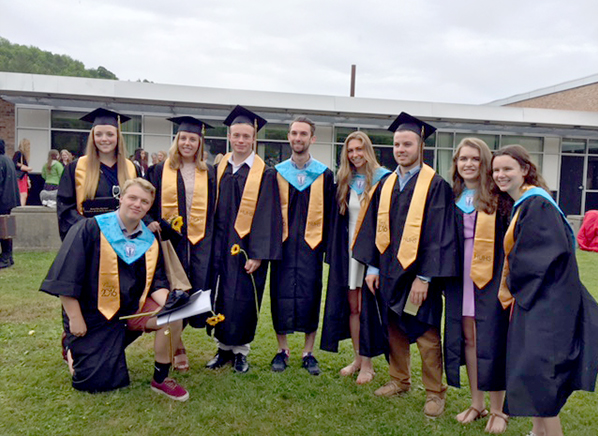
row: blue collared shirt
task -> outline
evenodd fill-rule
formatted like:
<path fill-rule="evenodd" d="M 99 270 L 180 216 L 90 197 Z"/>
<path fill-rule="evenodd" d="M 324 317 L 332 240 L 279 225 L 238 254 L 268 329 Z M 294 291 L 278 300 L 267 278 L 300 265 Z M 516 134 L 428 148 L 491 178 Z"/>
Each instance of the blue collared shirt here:
<path fill-rule="evenodd" d="M 309 158 L 305 164 L 301 167 L 298 166 L 291 157 L 290 161 L 292 166 L 296 169 L 300 170 L 307 169 L 312 162 L 313 160 L 313 159 L 310 153 L 310 155 Z"/>
<path fill-rule="evenodd" d="M 123 222 L 119 214 L 118 210 L 117 209 L 116 217 L 124 236 L 128 239 L 133 239 L 139 236 L 143 231 L 143 229 L 140 221 L 137 226 L 133 231 L 133 232 L 129 234 L 124 223 Z"/>
<path fill-rule="evenodd" d="M 399 185 L 401 193 L 402 192 L 407 183 L 417 174 L 418 174 L 422 166 L 420 165 L 413 168 L 403 175 L 402 176 L 400 169 L 398 165 L 395 171 L 398 176 Z M 379 275 L 380 270 L 374 266 L 368 265 L 367 272 L 366 270 L 366 275 L 372 275 L 370 274 Z M 418 278 L 422 279 L 427 282 L 430 282 L 431 280 L 429 277 L 417 275 Z"/>

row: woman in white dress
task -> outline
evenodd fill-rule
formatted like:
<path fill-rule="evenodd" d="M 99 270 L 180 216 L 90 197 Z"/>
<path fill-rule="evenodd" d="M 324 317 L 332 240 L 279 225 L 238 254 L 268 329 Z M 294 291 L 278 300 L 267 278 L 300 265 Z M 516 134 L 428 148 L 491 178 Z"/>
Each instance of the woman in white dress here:
<path fill-rule="evenodd" d="M 351 133 L 346 139 L 340 157 L 340 164 L 337 176 L 336 212 L 333 218 L 326 261 L 330 266 L 321 348 L 328 351 L 338 352 L 338 341 L 351 337 L 355 356 L 353 362 L 339 371 L 342 376 L 349 376 L 359 372 L 357 384 L 369 383 L 375 375 L 370 357 L 360 355 L 360 318 L 363 281 L 366 267 L 352 258 L 352 246 L 361 207 L 369 203 L 371 188 L 390 172 L 378 164 L 371 141 L 365 133 L 359 131 Z"/>

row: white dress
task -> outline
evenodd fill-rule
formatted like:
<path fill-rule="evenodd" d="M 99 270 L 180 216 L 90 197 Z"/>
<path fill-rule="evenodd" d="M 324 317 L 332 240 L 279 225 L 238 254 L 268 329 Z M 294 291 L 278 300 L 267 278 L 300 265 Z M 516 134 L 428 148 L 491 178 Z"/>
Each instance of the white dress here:
<path fill-rule="evenodd" d="M 349 239 L 348 243 L 349 257 L 349 266 L 348 273 L 349 289 L 361 288 L 362 286 L 365 273 L 365 265 L 364 265 L 352 258 L 352 252 L 351 247 L 353 239 L 361 204 L 360 200 L 361 196 L 356 193 L 353 189 L 350 189 L 350 196 L 348 208 L 349 218 Z"/>

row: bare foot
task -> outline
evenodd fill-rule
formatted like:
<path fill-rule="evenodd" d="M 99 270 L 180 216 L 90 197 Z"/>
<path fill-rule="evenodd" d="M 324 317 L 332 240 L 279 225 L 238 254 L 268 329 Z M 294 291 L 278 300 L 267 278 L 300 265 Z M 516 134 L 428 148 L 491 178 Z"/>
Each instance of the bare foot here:
<path fill-rule="evenodd" d="M 359 386 L 360 385 L 366 384 L 372 381 L 375 376 L 375 374 L 374 370 L 369 368 L 367 369 L 363 367 L 362 367 L 357 378 L 356 382 Z"/>
<path fill-rule="evenodd" d="M 354 361 L 349 365 L 340 370 L 340 375 L 343 376 L 350 376 L 357 372 L 360 368 L 361 365 L 355 361 Z"/>

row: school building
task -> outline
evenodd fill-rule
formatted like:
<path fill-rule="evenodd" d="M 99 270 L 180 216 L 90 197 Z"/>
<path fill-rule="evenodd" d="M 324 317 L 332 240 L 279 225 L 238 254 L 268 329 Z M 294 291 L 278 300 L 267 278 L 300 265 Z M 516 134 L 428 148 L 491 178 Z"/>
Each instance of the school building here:
<path fill-rule="evenodd" d="M 190 114 L 215 126 L 206 132 L 209 161 L 217 154 L 228 152 L 227 128 L 221 123 L 236 104 L 248 107 L 268 120 L 267 126 L 258 133 L 258 152 L 271 166 L 289 157 L 290 151 L 286 138 L 288 124 L 296 115 L 306 115 L 315 120 L 317 140 L 311 154 L 335 170 L 344 139 L 353 130 L 362 130 L 370 136 L 382 165 L 395 169 L 392 153 L 392 133 L 385 130 L 402 110 L 437 126 L 438 131 L 426 141 L 425 160 L 447 179 L 454 148 L 467 135 L 482 138 L 493 150 L 517 142 L 528 149 L 566 215 L 579 215 L 590 209 L 598 209 L 598 75 L 480 105 L 473 105 L 238 90 L 55 76 L 0 72 L 0 137 L 7 142 L 7 154 L 11 156 L 19 141 L 25 137 L 31 141 L 31 166 L 39 173 L 50 149 L 67 149 L 79 156 L 83 153 L 91 124 L 78 120 L 82 115 L 100 105 L 132 117 L 122 128 L 130 155 L 137 148 L 143 148 L 149 153 L 169 149 L 176 127 L 165 118 Z M 37 199 L 32 191 L 31 204 Z"/>

